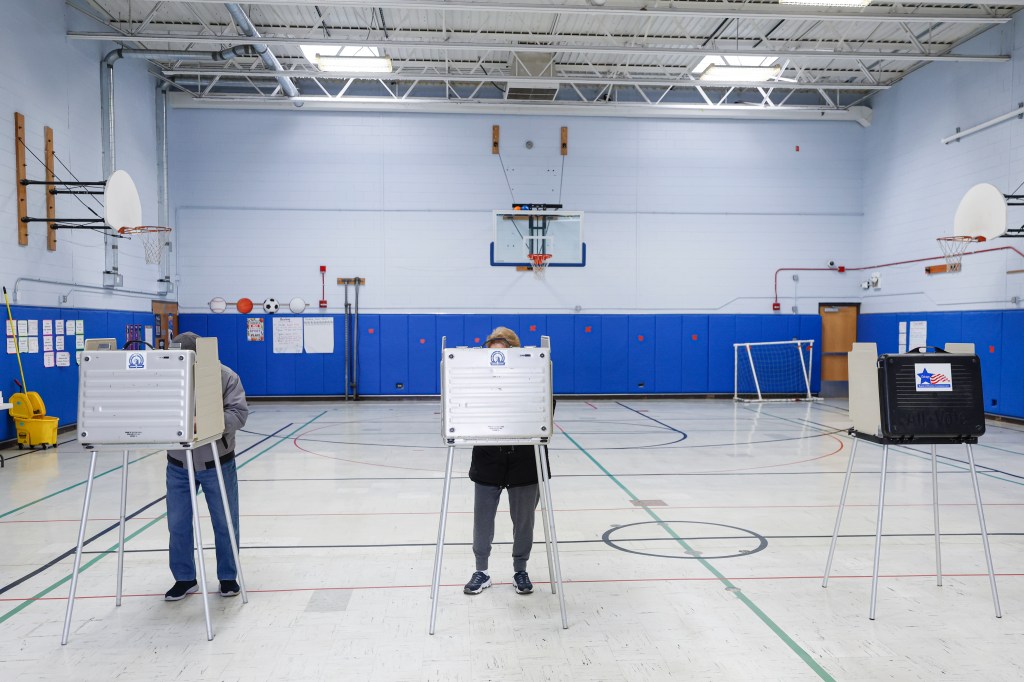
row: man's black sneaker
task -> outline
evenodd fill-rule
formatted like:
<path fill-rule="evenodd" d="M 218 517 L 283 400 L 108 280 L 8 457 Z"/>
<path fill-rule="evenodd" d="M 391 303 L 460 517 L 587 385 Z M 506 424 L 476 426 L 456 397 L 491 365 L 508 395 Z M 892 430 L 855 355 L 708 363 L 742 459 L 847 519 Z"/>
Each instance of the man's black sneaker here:
<path fill-rule="evenodd" d="M 533 590 L 533 585 L 526 571 L 519 571 L 514 574 L 513 579 L 517 594 L 530 594 Z"/>
<path fill-rule="evenodd" d="M 230 597 L 237 596 L 240 592 L 240 587 L 237 581 L 233 580 L 220 580 L 220 595 L 223 597 Z"/>
<path fill-rule="evenodd" d="M 199 588 L 196 580 L 190 581 L 177 581 L 171 589 L 165 593 L 165 601 L 176 601 L 184 598 L 188 594 L 197 592 Z"/>
<path fill-rule="evenodd" d="M 473 573 L 473 574 L 469 582 L 464 587 L 464 593 L 473 595 L 478 594 L 483 590 L 491 586 L 491 581 L 488 575 L 480 570 Z"/>

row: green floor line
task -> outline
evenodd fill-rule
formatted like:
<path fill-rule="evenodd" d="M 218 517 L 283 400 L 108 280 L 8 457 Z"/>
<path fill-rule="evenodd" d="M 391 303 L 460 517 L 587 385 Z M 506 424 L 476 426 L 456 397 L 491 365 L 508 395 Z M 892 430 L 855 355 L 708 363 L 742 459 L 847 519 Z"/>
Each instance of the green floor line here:
<path fill-rule="evenodd" d="M 20 506 L 7 512 L 0 514 L 0 519 L 24 509 L 85 484 L 87 480 L 83 480 L 77 483 Z M 115 467 L 94 476 L 94 480 L 113 472 L 121 469 L 121 464 Z M 156 454 L 161 451 L 155 451 L 136 459 L 128 461 L 130 465 L 148 458 Z"/>
<path fill-rule="evenodd" d="M 705 568 L 713 575 L 750 610 L 823 680 L 834 682 L 834 678 L 806 651 L 798 644 L 736 586 L 720 572 L 707 560 L 700 556 L 662 519 L 650 508 L 641 502 L 639 498 L 565 431 L 561 430 L 562 434 L 633 501 L 640 504 L 641 508 Z"/>
<path fill-rule="evenodd" d="M 0 616 L 0 625 L 18 613 L 72 579 L 70 573 L 59 580 L 33 596 L 28 598 L 15 607 Z M 287 435 L 279 437 L 277 441 L 244 462 L 236 466 L 239 470 L 286 440 L 293 437 L 297 433 L 324 415 L 326 410 L 297 428 Z M 112 553 L 116 553 L 119 543 L 115 544 L 79 567 L 79 575 L 103 558 Z M 125 538 L 125 544 L 166 517 L 166 512 L 152 520 Z"/>

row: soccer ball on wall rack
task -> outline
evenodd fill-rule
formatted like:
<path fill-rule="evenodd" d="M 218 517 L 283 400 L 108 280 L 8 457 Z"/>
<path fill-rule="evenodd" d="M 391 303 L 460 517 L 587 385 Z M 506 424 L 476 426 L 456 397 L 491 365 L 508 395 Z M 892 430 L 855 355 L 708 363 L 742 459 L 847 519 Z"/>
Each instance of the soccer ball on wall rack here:
<path fill-rule="evenodd" d="M 266 313 L 271 314 L 278 312 L 280 306 L 277 300 L 273 298 L 267 298 L 263 304 L 263 308 Z"/>

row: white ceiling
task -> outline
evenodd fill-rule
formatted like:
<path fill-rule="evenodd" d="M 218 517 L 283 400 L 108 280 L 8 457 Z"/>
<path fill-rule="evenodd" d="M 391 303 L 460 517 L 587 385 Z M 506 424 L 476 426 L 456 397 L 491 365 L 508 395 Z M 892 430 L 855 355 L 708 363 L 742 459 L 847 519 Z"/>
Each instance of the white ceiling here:
<path fill-rule="evenodd" d="M 507 110 L 550 111 L 607 115 L 721 115 L 850 117 L 876 92 L 893 86 L 908 73 L 936 61 L 1003 62 L 1009 55 L 959 49 L 966 40 L 1010 19 L 1021 0 L 992 5 L 934 2 L 875 3 L 865 8 L 782 5 L 776 0 L 723 1 L 591 0 L 381 0 L 372 4 L 355 0 L 260 1 L 240 4 L 262 36 L 258 41 L 241 33 L 222 1 L 67 0 L 72 9 L 69 36 L 77 40 L 112 40 L 129 49 L 208 53 L 237 45 L 266 44 L 299 92 L 298 98 L 287 98 L 277 75 L 255 53 L 222 61 L 201 61 L 153 53 L 151 60 L 160 74 L 198 105 L 260 106 L 301 102 L 313 106 L 467 111 L 499 106 Z M 376 46 L 394 61 L 395 72 L 382 76 L 324 75 L 305 60 L 298 47 L 303 43 Z M 783 70 L 776 81 L 765 83 L 716 83 L 698 80 L 691 70 L 707 55 L 757 55 L 774 57 Z M 528 87 L 547 87 L 554 101 L 509 101 L 509 94 Z M 524 62 L 548 66 L 540 77 L 521 77 Z"/>

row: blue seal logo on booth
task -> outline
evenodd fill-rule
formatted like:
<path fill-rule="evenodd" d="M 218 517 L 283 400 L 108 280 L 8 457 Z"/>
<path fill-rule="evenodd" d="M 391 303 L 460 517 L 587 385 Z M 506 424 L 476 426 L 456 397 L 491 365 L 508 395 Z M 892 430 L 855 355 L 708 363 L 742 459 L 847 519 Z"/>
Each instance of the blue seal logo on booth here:
<path fill-rule="evenodd" d="M 952 391 L 951 369 L 951 365 L 947 363 L 928 364 L 924 363 L 915 363 L 915 373 L 918 379 L 916 387 L 916 391 Z"/>
<path fill-rule="evenodd" d="M 145 369 L 146 362 L 144 353 L 131 353 L 127 359 L 127 369 Z"/>
<path fill-rule="evenodd" d="M 500 351 L 494 351 L 490 356 L 490 362 L 491 366 L 505 366 L 505 355 Z"/>

